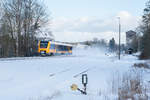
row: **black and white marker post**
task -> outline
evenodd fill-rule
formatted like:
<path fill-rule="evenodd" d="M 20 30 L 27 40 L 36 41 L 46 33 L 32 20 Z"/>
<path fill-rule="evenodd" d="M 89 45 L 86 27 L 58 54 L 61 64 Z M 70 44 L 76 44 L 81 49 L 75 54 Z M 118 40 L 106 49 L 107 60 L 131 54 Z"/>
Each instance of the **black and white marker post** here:
<path fill-rule="evenodd" d="M 84 93 L 86 96 L 87 92 L 86 92 L 88 80 L 87 74 L 83 74 L 82 77 L 82 83 L 84 87 Z"/>
<path fill-rule="evenodd" d="M 78 92 L 79 90 L 82 94 L 87 95 L 87 91 L 85 90 L 87 90 L 87 86 L 88 80 L 87 74 L 83 74 L 82 77 L 82 83 L 84 87 L 84 89 L 82 90 L 79 88 L 78 87 L 76 84 L 72 84 L 71 89 L 74 91 L 78 90 Z"/>

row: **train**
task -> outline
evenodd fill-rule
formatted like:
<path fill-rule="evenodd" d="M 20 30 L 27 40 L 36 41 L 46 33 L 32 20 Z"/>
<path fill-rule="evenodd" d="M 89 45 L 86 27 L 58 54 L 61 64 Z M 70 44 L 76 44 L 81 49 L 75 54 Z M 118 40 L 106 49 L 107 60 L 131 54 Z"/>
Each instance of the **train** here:
<path fill-rule="evenodd" d="M 39 41 L 38 46 L 38 51 L 39 55 L 46 56 L 62 55 L 65 55 L 63 54 L 67 55 L 71 55 L 72 54 L 72 50 L 73 46 L 71 44 L 61 43 L 63 42 L 49 41 Z"/>

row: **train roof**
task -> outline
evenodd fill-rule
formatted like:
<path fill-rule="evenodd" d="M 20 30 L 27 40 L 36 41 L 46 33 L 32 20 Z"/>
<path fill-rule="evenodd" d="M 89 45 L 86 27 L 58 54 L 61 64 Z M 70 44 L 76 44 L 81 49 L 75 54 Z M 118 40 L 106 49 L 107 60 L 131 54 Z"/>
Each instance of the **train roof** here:
<path fill-rule="evenodd" d="M 72 47 L 73 45 L 66 43 L 54 41 L 43 41 L 45 42 L 49 42 L 53 44 L 58 45 L 68 46 Z"/>
<path fill-rule="evenodd" d="M 49 41 L 52 43 L 56 45 L 59 45 L 68 46 L 72 47 L 73 45 L 65 43 L 59 42 L 55 42 Z"/>

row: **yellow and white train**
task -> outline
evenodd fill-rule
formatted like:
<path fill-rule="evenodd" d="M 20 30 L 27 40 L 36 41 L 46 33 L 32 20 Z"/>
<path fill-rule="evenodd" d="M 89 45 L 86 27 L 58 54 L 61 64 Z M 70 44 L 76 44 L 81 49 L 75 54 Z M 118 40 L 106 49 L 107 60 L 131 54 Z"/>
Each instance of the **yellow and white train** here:
<path fill-rule="evenodd" d="M 59 42 L 47 41 L 39 41 L 38 46 L 38 53 L 41 55 L 53 55 L 68 54 L 72 54 L 72 45 Z"/>

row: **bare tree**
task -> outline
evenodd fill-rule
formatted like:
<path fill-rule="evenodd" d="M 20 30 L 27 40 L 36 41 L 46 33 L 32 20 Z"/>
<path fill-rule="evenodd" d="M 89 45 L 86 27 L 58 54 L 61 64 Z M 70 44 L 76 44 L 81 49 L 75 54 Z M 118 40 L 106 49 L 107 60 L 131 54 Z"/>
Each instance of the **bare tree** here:
<path fill-rule="evenodd" d="M 13 44 L 13 48 L 14 46 L 16 56 L 29 56 L 31 51 L 33 48 L 35 44 L 36 37 L 35 36 L 37 32 L 38 34 L 38 30 L 44 26 L 48 21 L 48 15 L 46 14 L 46 10 L 40 1 L 36 0 L 5 0 L 3 4 L 4 13 L 1 22 L 6 26 L 4 27 L 8 28 L 6 33 L 9 34 L 10 38 L 16 42 Z"/>

